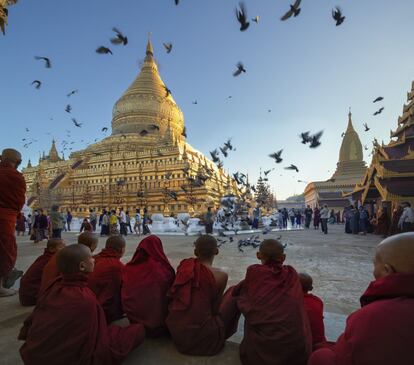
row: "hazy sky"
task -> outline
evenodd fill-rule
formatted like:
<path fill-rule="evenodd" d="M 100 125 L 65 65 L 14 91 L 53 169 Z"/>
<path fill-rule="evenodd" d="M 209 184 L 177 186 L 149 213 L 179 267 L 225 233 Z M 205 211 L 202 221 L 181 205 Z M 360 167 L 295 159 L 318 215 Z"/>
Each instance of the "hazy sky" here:
<path fill-rule="evenodd" d="M 390 128 L 395 128 L 414 75 L 413 21 L 414 1 L 410 0 L 303 0 L 301 15 L 285 22 L 278 20 L 289 7 L 289 0 L 246 0 L 249 18 L 260 15 L 259 25 L 252 23 L 246 32 L 240 32 L 234 14 L 236 0 L 183 0 L 176 7 L 173 0 L 84 0 L 62 1 L 51 0 L 33 1 L 21 0 L 18 5 L 10 7 L 7 36 L 0 36 L 0 68 L 2 74 L 0 92 L 1 123 L 0 148 L 13 147 L 22 151 L 25 157 L 37 162 L 39 151 L 49 151 L 52 137 L 59 143 L 66 138 L 66 130 L 71 130 L 74 150 L 82 148 L 96 138 L 104 138 L 101 127 L 110 125 L 113 105 L 137 75 L 140 61 L 144 58 L 148 32 L 152 32 L 153 44 L 161 75 L 184 114 L 189 143 L 206 154 L 230 137 L 237 149 L 225 162 L 225 168 L 232 172 L 239 170 L 249 173 L 251 180 L 257 179 L 260 169 L 276 168 L 269 179 L 278 199 L 303 191 L 305 184 L 296 181 L 328 180 L 336 167 L 342 132 L 346 129 L 348 108 L 352 107 L 354 126 L 360 136 L 362 144 L 371 147 L 373 138 L 388 142 Z M 94 50 L 101 45 L 109 45 L 113 25 L 119 27 L 129 38 L 128 46 L 112 47 L 114 55 L 97 55 Z M 298 133 L 308 130 L 314 132 L 324 130 L 321 147 L 313 151 L 299 142 Z M 331 16 L 331 8 L 340 5 L 347 20 L 337 28 Z M 371 116 L 379 106 L 371 101 L 380 94 L 384 99 L 385 112 L 376 117 Z M 277 165 L 266 155 L 283 148 L 284 162 Z M 42 63 L 33 59 L 35 55 L 51 57 L 53 69 L 45 69 Z M 238 61 L 244 62 L 247 72 L 236 79 L 232 74 Z M 34 138 L 38 140 L 27 149 L 23 148 L 22 138 Z M 168 55 L 164 50 L 161 42 L 173 42 L 173 51 Z M 283 170 L 291 162 L 301 169 L 298 173 Z M 29 84 L 36 79 L 43 81 L 42 89 L 37 90 Z M 73 127 L 71 116 L 84 123 L 81 129 Z M 68 101 L 73 105 L 72 116 L 63 111 Z M 68 100 L 66 93 L 79 88 L 79 93 Z M 372 128 L 364 133 L 363 121 Z M 364 151 L 365 159 L 369 164 L 369 151 Z"/>

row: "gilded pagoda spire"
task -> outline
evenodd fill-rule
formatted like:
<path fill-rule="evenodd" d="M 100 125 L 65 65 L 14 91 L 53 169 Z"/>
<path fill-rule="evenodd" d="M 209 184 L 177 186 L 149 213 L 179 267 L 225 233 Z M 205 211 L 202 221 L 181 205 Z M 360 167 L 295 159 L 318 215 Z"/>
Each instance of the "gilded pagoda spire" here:
<path fill-rule="evenodd" d="M 51 149 L 50 149 L 48 158 L 50 162 L 56 162 L 60 161 L 60 158 L 58 154 L 55 142 L 55 141 L 53 138 Z"/>

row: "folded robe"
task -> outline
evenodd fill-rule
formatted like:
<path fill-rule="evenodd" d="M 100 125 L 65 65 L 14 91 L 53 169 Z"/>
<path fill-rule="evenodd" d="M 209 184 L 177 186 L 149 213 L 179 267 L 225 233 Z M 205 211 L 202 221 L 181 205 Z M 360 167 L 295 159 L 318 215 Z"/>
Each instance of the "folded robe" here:
<path fill-rule="evenodd" d="M 140 242 L 134 255 L 130 262 L 125 265 L 122 278 L 122 301 L 124 310 L 127 316 L 132 323 L 141 323 L 145 326 L 148 336 L 157 336 L 167 332 L 165 322 L 168 312 L 168 302 L 167 293 L 174 281 L 175 277 L 175 272 L 164 253 L 161 240 L 156 235 L 151 235 Z"/>
<path fill-rule="evenodd" d="M 39 298 L 38 303 L 32 313 L 26 321 L 19 335 L 19 339 L 26 341 L 19 351 L 25 365 L 67 365 L 71 364 L 84 365 L 105 365 L 118 364 L 135 348 L 144 340 L 145 332 L 144 327 L 139 324 L 133 324 L 125 328 L 107 325 L 104 313 L 94 294 L 87 286 L 87 275 L 79 273 L 72 275 L 65 275 L 57 279 Z"/>
<path fill-rule="evenodd" d="M 308 316 L 312 337 L 313 348 L 315 348 L 318 344 L 322 344 L 327 342 L 325 335 L 325 330 L 323 318 L 323 301 L 318 297 L 307 292 L 304 296 L 304 304 L 306 312 Z"/>
<path fill-rule="evenodd" d="M 219 294 L 219 290 L 214 276 L 210 269 L 201 263 L 198 259 L 191 258 L 182 260 L 177 270 L 176 278 L 172 287 L 169 292 L 169 296 L 171 299 L 169 306 L 169 312 L 166 322 L 174 342 L 178 350 L 183 353 L 193 355 L 213 355 L 219 352 L 224 346 L 226 337 L 225 328 L 223 321 L 219 314 L 215 312 L 214 307 Z"/>
<path fill-rule="evenodd" d="M 396 273 L 371 282 L 366 291 L 361 298 L 361 308 L 348 317 L 344 334 L 340 336 L 335 346 L 329 349 L 323 349 L 315 351 L 309 360 L 308 365 L 360 365 L 364 364 L 387 365 L 393 364 L 404 365 L 412 365 L 414 361 L 414 337 L 413 333 L 414 325 L 414 274 L 400 274 Z"/>
<path fill-rule="evenodd" d="M 53 255 L 48 262 L 44 267 L 41 280 L 41 284 L 39 294 L 43 293 L 50 284 L 56 281 L 56 280 L 60 275 L 59 271 L 57 267 L 56 255 Z"/>
<path fill-rule="evenodd" d="M 45 249 L 43 254 L 36 259 L 24 274 L 21 279 L 20 284 L 19 293 L 19 297 L 21 305 L 26 306 L 32 306 L 36 304 L 40 289 L 42 276 L 43 272 L 45 266 L 49 261 L 55 254 L 54 252 L 51 252 L 47 249 Z"/>
<path fill-rule="evenodd" d="M 94 271 L 89 275 L 88 282 L 89 288 L 94 292 L 99 303 L 102 307 L 105 313 L 108 324 L 123 317 L 123 312 L 121 302 L 121 284 L 122 272 L 124 265 L 120 260 L 121 254 L 115 250 L 110 248 L 104 248 L 100 253 L 94 256 L 95 262 Z"/>
<path fill-rule="evenodd" d="M 0 278 L 5 276 L 11 272 L 15 264 L 17 256 L 17 248 L 15 236 L 15 229 L 17 216 L 23 207 L 25 200 L 26 184 L 23 175 L 19 172 L 7 162 L 0 162 Z"/>
<path fill-rule="evenodd" d="M 312 342 L 310 329 L 303 302 L 303 294 L 298 275 L 291 266 L 285 266 L 275 263 L 263 265 L 258 264 L 248 267 L 245 278 L 233 291 L 233 295 L 237 296 L 237 304 L 245 319 L 244 337 L 240 346 L 240 355 L 243 365 L 254 365 L 258 364 L 265 365 L 305 365 L 311 350 Z"/>

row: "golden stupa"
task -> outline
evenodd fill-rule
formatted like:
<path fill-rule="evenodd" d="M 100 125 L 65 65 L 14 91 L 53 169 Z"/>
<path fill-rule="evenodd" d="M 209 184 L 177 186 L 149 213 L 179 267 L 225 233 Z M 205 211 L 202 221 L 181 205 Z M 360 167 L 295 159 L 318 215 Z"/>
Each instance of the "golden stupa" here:
<path fill-rule="evenodd" d="M 238 193 L 237 186 L 234 180 L 200 152 L 191 147 L 186 141 L 183 113 L 177 105 L 159 75 L 153 52 L 152 43 L 148 41 L 145 59 L 139 74 L 131 85 L 114 105 L 112 123 L 112 134 L 98 143 L 89 145 L 86 149 L 72 153 L 68 160 L 59 157 L 54 140 L 48 156 L 41 157 L 37 166 L 28 165 L 23 171 L 28 186 L 28 206 L 48 208 L 55 203 L 65 210 L 70 210 L 77 214 L 85 214 L 92 208 L 97 210 L 121 207 L 130 211 L 146 207 L 150 213 L 161 213 L 167 215 L 186 212 L 198 214 L 205 212 L 208 206 L 218 207 L 222 195 Z"/>
<path fill-rule="evenodd" d="M 349 111 L 348 118 L 348 123 L 347 128 L 344 134 L 339 154 L 339 160 L 335 171 L 331 178 L 326 181 L 318 181 L 309 183 L 305 189 L 305 204 L 309 205 L 313 208 L 317 206 L 320 207 L 326 204 L 337 213 L 338 210 L 342 211 L 345 206 L 349 205 L 349 200 L 342 195 L 353 190 L 356 183 L 359 182 L 366 171 L 366 165 L 363 159 L 363 152 L 361 143 L 359 137 L 352 124 L 352 115 Z"/>

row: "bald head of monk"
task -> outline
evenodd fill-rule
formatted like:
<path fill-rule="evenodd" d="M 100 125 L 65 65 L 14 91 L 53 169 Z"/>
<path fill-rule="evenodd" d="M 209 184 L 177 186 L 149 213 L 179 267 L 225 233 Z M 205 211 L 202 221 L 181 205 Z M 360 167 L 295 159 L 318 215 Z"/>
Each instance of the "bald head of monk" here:
<path fill-rule="evenodd" d="M 21 153 L 14 149 L 8 148 L 2 151 L 1 157 L 0 157 L 2 162 L 5 162 L 11 164 L 16 170 L 19 165 L 20 165 L 22 161 L 22 158 Z"/>
<path fill-rule="evenodd" d="M 112 249 L 119 253 L 122 257 L 124 255 L 126 243 L 125 240 L 122 235 L 112 235 L 114 236 L 110 236 L 107 240 L 105 246 L 108 249 Z"/>
<path fill-rule="evenodd" d="M 94 260 L 91 251 L 87 246 L 79 244 L 75 244 L 64 247 L 57 254 L 57 266 L 59 271 L 63 274 L 73 274 L 77 273 L 82 272 L 88 273 L 93 271 L 94 267 Z"/>
<path fill-rule="evenodd" d="M 257 253 L 257 258 L 264 264 L 270 262 L 284 263 L 286 256 L 284 252 L 284 246 L 279 240 L 275 239 L 266 239 L 260 244 L 259 249 Z"/>
<path fill-rule="evenodd" d="M 313 280 L 311 276 L 309 274 L 305 273 L 298 273 L 303 292 L 306 293 L 307 293 L 313 290 Z"/>
<path fill-rule="evenodd" d="M 215 255 L 217 255 L 219 251 L 217 245 L 217 241 L 214 236 L 208 235 L 201 235 L 195 242 L 195 248 L 194 252 L 195 256 L 201 260 L 213 260 Z"/>
<path fill-rule="evenodd" d="M 407 232 L 389 237 L 382 241 L 376 248 L 374 259 L 374 277 L 377 279 L 396 273 L 407 273 L 414 274 L 414 232 Z"/>
<path fill-rule="evenodd" d="M 51 238 L 47 241 L 47 245 L 46 247 L 49 252 L 54 253 L 60 251 L 64 246 L 65 248 L 65 243 L 62 239 L 58 238 Z"/>
<path fill-rule="evenodd" d="M 89 231 L 85 231 L 78 236 L 78 244 L 86 246 L 92 251 L 90 252 L 94 252 L 97 247 L 98 243 L 98 238 L 96 235 Z"/>

